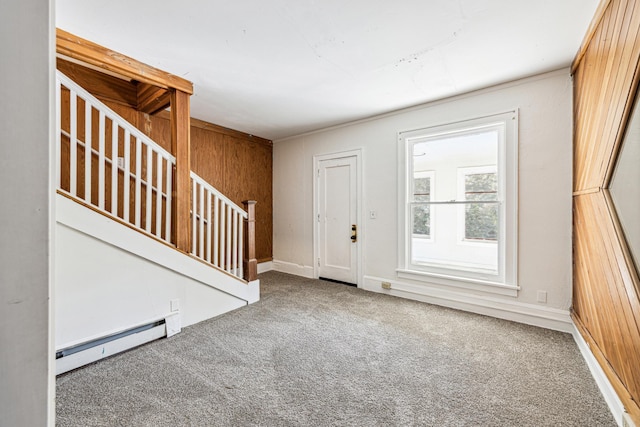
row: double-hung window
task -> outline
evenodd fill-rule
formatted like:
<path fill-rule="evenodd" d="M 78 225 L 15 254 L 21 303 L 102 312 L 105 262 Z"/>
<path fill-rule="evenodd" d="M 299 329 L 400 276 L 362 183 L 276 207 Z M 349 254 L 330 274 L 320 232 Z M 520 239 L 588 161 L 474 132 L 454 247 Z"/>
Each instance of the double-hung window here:
<path fill-rule="evenodd" d="M 511 295 L 516 294 L 517 182 L 517 111 L 412 131 L 399 133 L 400 168 L 399 209 L 399 258 L 398 275 L 402 277 Z"/>

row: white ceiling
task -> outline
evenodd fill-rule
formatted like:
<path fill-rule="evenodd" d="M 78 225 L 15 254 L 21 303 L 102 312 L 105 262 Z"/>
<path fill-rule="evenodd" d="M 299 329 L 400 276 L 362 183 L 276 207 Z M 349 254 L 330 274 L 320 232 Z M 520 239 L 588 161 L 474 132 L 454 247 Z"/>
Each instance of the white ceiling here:
<path fill-rule="evenodd" d="M 112 0 L 101 2 L 81 0 L 56 0 L 56 26 L 80 36 L 192 81 L 195 92 L 191 99 L 192 117 L 274 140 L 411 106 L 503 82 L 568 66 L 576 53 L 597 6 L 598 0 L 230 0 Z"/>

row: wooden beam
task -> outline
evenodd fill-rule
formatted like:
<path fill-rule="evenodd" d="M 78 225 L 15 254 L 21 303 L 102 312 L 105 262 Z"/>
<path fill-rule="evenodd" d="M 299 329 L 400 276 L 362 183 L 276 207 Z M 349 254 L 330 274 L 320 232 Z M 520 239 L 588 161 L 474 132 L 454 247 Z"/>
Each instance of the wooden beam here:
<path fill-rule="evenodd" d="M 169 107 L 171 100 L 171 95 L 169 90 L 145 83 L 140 82 L 137 86 L 137 109 L 142 112 L 152 115 Z"/>
<path fill-rule="evenodd" d="M 244 222 L 244 265 L 244 278 L 248 283 L 257 279 L 257 261 L 255 255 L 256 250 L 255 241 L 255 237 L 256 233 L 255 228 L 255 209 L 256 201 L 248 200 L 243 202 L 244 208 L 247 213 L 248 218 Z"/>
<path fill-rule="evenodd" d="M 191 168 L 190 161 L 190 103 L 189 94 L 176 90 L 171 90 L 171 137 L 172 153 L 176 159 L 175 179 L 173 189 L 173 241 L 177 248 L 187 253 L 191 252 L 191 230 L 190 211 L 191 206 L 190 175 Z"/>
<path fill-rule="evenodd" d="M 189 94 L 193 94 L 193 85 L 189 81 L 153 67 L 97 44 L 74 35 L 61 29 L 56 28 L 56 52 L 59 54 L 130 79 L 168 89 L 174 89 Z"/>
<path fill-rule="evenodd" d="M 100 99 L 113 102 L 131 107 L 136 108 L 138 102 L 136 85 L 127 80 L 123 80 L 59 58 L 57 60 L 57 69 L 94 95 Z"/>

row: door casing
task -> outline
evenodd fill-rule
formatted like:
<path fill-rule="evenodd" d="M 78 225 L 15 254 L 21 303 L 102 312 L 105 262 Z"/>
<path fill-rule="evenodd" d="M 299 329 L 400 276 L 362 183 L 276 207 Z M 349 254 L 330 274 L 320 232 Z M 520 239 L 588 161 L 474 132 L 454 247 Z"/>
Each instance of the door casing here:
<path fill-rule="evenodd" d="M 363 254 L 364 242 L 366 237 L 363 210 L 363 198 L 362 183 L 363 169 L 362 148 L 352 150 L 313 156 L 313 225 L 313 258 L 314 278 L 319 278 L 319 271 L 318 260 L 320 252 L 320 225 L 317 219 L 320 212 L 320 196 L 318 171 L 320 166 L 320 162 L 327 160 L 332 160 L 349 157 L 355 157 L 356 161 L 356 189 L 357 193 L 356 200 L 356 213 L 358 232 L 356 261 L 356 285 L 361 288 L 363 284 Z"/>

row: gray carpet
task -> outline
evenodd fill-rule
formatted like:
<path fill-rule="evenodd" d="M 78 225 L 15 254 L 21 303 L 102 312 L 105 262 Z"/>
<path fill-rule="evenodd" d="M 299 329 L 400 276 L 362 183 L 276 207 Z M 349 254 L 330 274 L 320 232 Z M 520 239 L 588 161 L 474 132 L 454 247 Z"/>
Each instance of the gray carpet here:
<path fill-rule="evenodd" d="M 172 338 L 161 340 L 58 377 L 57 384 L 57 426 L 525 426 L 612 426 L 616 425 L 571 336 L 566 334 L 368 292 L 337 284 L 271 272 L 261 275 L 262 295 L 260 302 L 188 328 Z"/>

